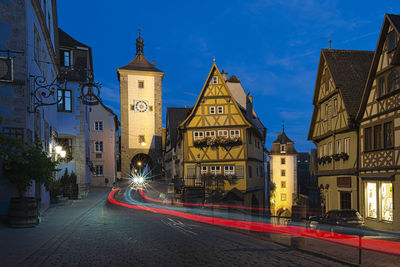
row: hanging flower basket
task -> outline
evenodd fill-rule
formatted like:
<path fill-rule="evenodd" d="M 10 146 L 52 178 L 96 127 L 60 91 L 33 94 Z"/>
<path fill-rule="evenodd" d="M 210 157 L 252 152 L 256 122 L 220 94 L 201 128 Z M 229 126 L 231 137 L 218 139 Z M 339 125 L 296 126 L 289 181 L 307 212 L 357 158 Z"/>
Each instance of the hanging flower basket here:
<path fill-rule="evenodd" d="M 238 137 L 231 138 L 227 137 L 228 138 L 220 137 L 207 137 L 200 140 L 195 140 L 194 143 L 194 147 L 201 148 L 209 146 L 212 147 L 217 147 L 221 146 L 222 147 L 226 147 L 230 146 L 230 147 L 242 145 L 242 140 Z"/>
<path fill-rule="evenodd" d="M 341 155 L 339 154 L 333 154 L 332 157 L 335 161 L 339 161 L 341 157 Z"/>
<path fill-rule="evenodd" d="M 347 153 L 343 152 L 340 154 L 340 156 L 344 161 L 349 159 L 349 155 Z"/>

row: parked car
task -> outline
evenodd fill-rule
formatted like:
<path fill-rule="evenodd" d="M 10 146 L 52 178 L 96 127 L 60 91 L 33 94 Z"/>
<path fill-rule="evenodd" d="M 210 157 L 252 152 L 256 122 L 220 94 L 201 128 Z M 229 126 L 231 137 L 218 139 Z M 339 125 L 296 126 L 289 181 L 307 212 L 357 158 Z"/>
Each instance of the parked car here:
<path fill-rule="evenodd" d="M 336 233 L 355 234 L 357 235 L 362 234 L 362 228 L 365 224 L 364 219 L 359 213 L 359 212 L 353 209 L 345 209 L 341 210 L 331 210 L 326 213 L 324 217 L 312 216 L 307 220 L 306 225 L 309 229 L 319 230 L 320 235 L 324 235 L 324 232 Z"/>

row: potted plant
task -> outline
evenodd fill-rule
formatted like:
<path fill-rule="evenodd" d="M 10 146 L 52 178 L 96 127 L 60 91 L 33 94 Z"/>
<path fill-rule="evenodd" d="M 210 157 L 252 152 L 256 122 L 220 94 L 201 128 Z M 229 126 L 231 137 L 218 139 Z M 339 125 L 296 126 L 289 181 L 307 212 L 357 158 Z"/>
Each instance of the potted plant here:
<path fill-rule="evenodd" d="M 8 220 L 11 227 L 32 227 L 38 223 L 38 204 L 36 199 L 32 197 L 25 197 L 27 191 L 31 186 L 34 181 L 40 184 L 44 184 L 47 189 L 49 189 L 50 183 L 57 169 L 56 168 L 58 163 L 52 160 L 43 150 L 41 142 L 36 137 L 34 143 L 25 143 L 15 138 L 11 138 L 0 134 L 0 156 L 2 163 L 4 177 L 8 179 L 10 183 L 15 185 L 19 196 L 11 199 L 10 203 Z"/>
<path fill-rule="evenodd" d="M 340 154 L 333 154 L 332 157 L 335 161 L 339 161 L 341 157 Z"/>

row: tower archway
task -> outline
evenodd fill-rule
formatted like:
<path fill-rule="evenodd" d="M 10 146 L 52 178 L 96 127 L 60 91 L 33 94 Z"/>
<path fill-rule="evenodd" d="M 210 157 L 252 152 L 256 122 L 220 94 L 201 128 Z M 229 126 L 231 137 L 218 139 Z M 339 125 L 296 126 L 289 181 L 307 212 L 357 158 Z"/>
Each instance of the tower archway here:
<path fill-rule="evenodd" d="M 153 163 L 151 157 L 148 155 L 143 153 L 139 153 L 132 157 L 130 165 L 130 172 L 131 176 L 132 176 L 137 173 L 146 174 L 151 174 L 153 167 Z"/>

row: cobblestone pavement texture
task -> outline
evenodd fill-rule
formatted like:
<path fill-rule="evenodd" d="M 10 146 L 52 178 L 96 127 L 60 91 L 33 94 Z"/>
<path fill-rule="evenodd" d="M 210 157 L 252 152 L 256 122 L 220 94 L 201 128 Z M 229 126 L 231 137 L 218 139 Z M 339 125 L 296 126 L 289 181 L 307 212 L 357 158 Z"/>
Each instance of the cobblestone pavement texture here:
<path fill-rule="evenodd" d="M 32 240 L 37 239 L 43 234 L 48 237 L 41 239 L 34 249 L 33 245 L 25 252 L 14 253 L 14 257 L 9 257 L 4 266 L 342 266 L 339 263 L 305 253 L 268 241 L 262 240 L 240 233 L 229 231 L 225 229 L 164 215 L 129 209 L 110 204 L 104 199 L 108 192 L 103 192 L 104 197 L 90 198 L 85 201 L 92 201 L 79 215 L 73 216 L 67 212 L 75 203 L 75 209 L 79 207 L 77 202 L 65 207 L 60 207 L 54 210 L 50 209 L 42 224 L 37 228 L 21 230 L 29 233 L 29 230 L 37 232 L 35 236 L 31 236 Z M 65 213 L 65 226 L 57 229 L 52 230 L 55 235 L 51 237 L 46 232 L 46 224 L 50 227 L 57 213 Z M 16 241 L 12 246 L 16 246 L 20 233 L 17 233 Z M 26 246 L 23 242 L 19 246 Z M 6 238 L 12 238 L 11 234 Z M 21 242 L 24 237 L 20 236 Z"/>

